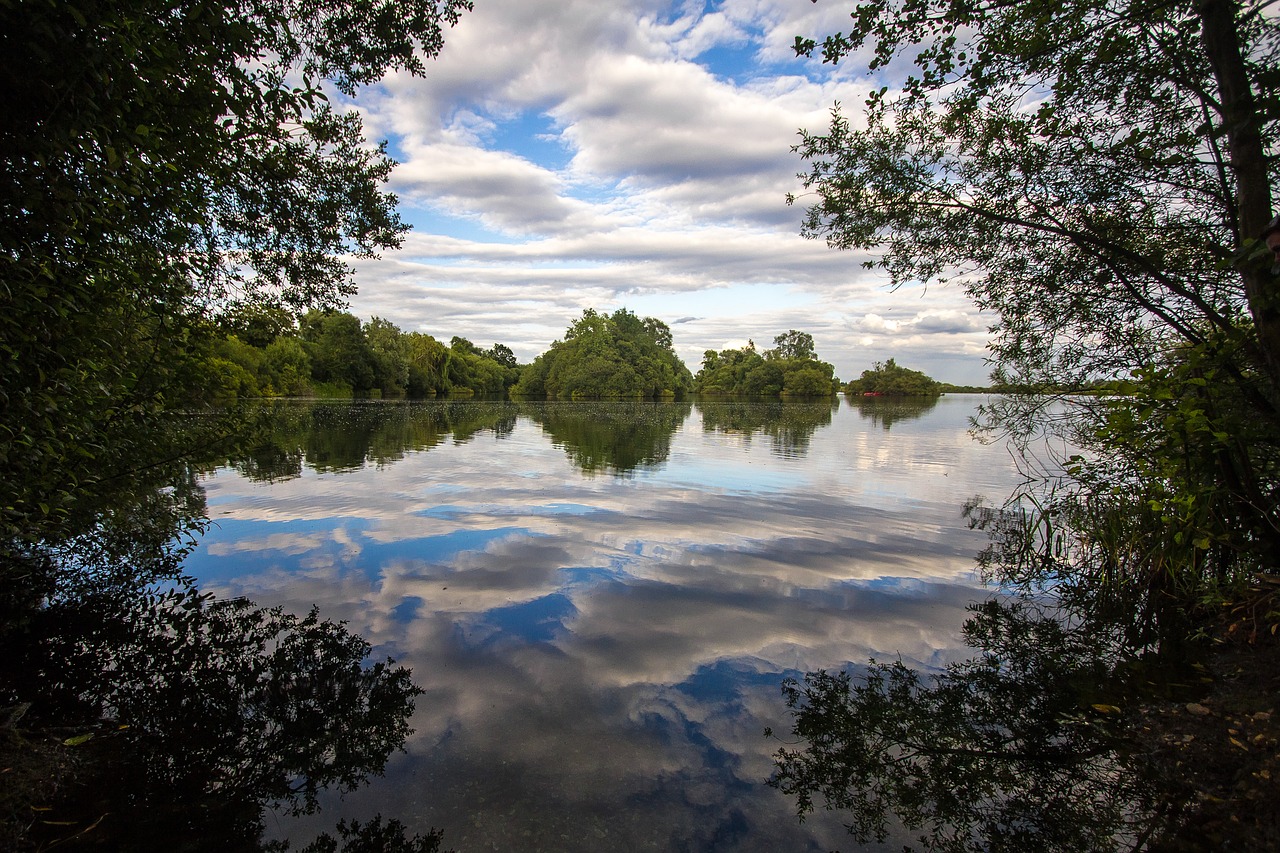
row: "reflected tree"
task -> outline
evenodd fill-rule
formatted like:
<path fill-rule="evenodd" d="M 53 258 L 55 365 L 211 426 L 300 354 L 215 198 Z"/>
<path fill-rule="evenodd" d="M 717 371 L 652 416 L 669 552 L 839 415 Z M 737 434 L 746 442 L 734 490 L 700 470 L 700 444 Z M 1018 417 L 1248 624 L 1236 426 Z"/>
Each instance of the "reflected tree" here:
<path fill-rule="evenodd" d="M 925 415 L 936 407 L 939 397 L 934 396 L 879 397 L 846 397 L 848 404 L 857 410 L 860 416 L 871 421 L 873 425 L 880 425 L 888 432 L 894 423 L 915 420 Z"/>
<path fill-rule="evenodd" d="M 501 439 L 513 431 L 517 414 L 515 405 L 493 401 L 475 402 L 462 400 L 415 403 L 348 402 L 312 403 L 281 401 L 261 408 L 261 427 L 239 452 L 227 459 L 233 467 L 250 479 L 270 482 L 300 476 L 304 466 L 320 472 L 351 471 L 370 463 L 381 466 L 401 461 L 407 453 L 427 451 L 450 439 L 462 444 L 483 431 L 491 431 Z"/>
<path fill-rule="evenodd" d="M 772 439 L 772 451 L 785 457 L 806 455 L 812 437 L 818 429 L 830 425 L 834 411 L 839 407 L 838 399 L 778 402 L 768 401 L 699 401 L 698 407 L 702 417 L 704 431 L 743 436 L 749 441 L 757 432 Z"/>
<path fill-rule="evenodd" d="M 690 413 L 692 406 L 686 402 L 618 402 L 546 403 L 520 403 L 520 411 L 539 424 L 556 445 L 562 447 L 581 470 L 587 473 L 606 472 L 625 477 L 637 470 L 652 470 L 664 465 L 669 456 L 671 439 Z"/>
<path fill-rule="evenodd" d="M 199 474 L 208 468 L 182 456 L 193 446 L 213 447 L 217 437 L 244 424 L 242 418 L 176 418 L 170 433 L 152 435 L 147 455 L 117 458 L 118 470 L 62 519 L 59 535 L 3 540 L 4 610 L 0 628 L 0 765 L 22 771 L 0 775 L 0 845 L 13 849 L 88 846 L 117 850 L 154 850 L 159 838 L 168 850 L 257 850 L 261 837 L 263 808 L 271 804 L 297 813 L 315 809 L 321 788 L 351 789 L 376 772 L 405 740 L 414 698 L 420 691 L 393 661 L 366 663 L 370 644 L 314 611 L 303 616 L 203 594 L 181 575 L 182 562 L 207 520 Z"/>
<path fill-rule="evenodd" d="M 394 818 L 384 823 L 380 815 L 365 823 L 340 821 L 336 827 L 337 837 L 325 833 L 302 849 L 299 853 L 436 853 L 440 850 L 441 832 L 432 829 L 426 836 L 417 835 L 409 836 L 407 828 Z M 281 846 L 269 847 L 266 853 L 281 853 L 291 849 L 287 843 Z"/>
<path fill-rule="evenodd" d="M 980 653 L 928 679 L 900 663 L 873 663 L 865 677 L 818 671 L 784 683 L 784 696 L 794 715 L 793 733 L 804 746 L 779 750 L 770 784 L 796 797 L 801 818 L 821 805 L 849 815 L 848 831 L 860 841 L 882 840 L 899 824 L 917 833 L 924 849 L 944 851 L 1107 850 L 1136 848 L 1165 827 L 1168 817 L 1138 758 L 1126 753 L 1124 714 L 1114 703 L 1122 687 L 1112 675 L 1110 641 L 1102 634 L 1080 630 L 1026 599 L 994 599 L 975 607 L 964 636 Z"/>
<path fill-rule="evenodd" d="M 321 788 L 351 790 L 382 769 L 390 753 L 404 744 L 416 689 L 407 670 L 386 661 L 363 666 L 370 645 L 338 624 L 320 618 L 315 610 L 302 618 L 240 600 L 216 600 L 181 582 L 162 591 L 112 583 L 67 590 L 33 621 L 20 668 L 28 696 L 39 696 L 30 713 L 33 717 L 77 722 L 86 732 L 100 735 L 102 746 L 95 766 L 113 781 L 91 780 L 50 826 L 92 827 L 122 849 L 146 849 L 146 840 L 161 837 L 196 838 L 169 849 L 209 849 L 209 838 L 248 844 L 259 836 L 261 808 L 271 804 L 295 813 L 314 811 Z"/>

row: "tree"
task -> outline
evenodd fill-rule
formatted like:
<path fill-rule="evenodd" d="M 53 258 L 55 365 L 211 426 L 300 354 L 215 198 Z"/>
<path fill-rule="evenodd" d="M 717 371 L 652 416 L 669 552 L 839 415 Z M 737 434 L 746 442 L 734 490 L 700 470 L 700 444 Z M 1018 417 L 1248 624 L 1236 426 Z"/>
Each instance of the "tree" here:
<path fill-rule="evenodd" d="M 805 181 L 819 196 L 807 215 L 805 232 L 841 247 L 886 248 L 882 263 L 897 283 L 975 273 L 967 287 L 981 305 L 1001 312 L 996 348 L 1004 363 L 1026 370 L 1043 354 L 1051 356 L 1050 369 L 1114 370 L 1157 346 L 1168 333 L 1198 343 L 1213 329 L 1240 339 L 1252 364 L 1265 372 L 1273 389 L 1280 380 L 1280 303 L 1256 239 L 1271 216 L 1272 182 L 1264 139 L 1273 138 L 1280 106 L 1274 97 L 1280 36 L 1259 2 L 1083 1 L 961 4 L 943 0 L 906 0 L 859 6 L 850 33 L 826 37 L 823 58 L 834 63 L 861 47 L 871 49 L 870 71 L 884 68 L 898 56 L 916 54 L 917 72 L 894 97 L 883 89 L 868 98 L 867 130 L 854 130 L 837 107 L 827 136 L 804 135 L 798 150 L 813 165 Z M 796 51 L 810 55 L 816 42 L 797 38 Z M 1248 334 L 1236 334 L 1245 319 L 1253 320 Z M 1129 323 L 1138 333 L 1111 335 Z"/>
<path fill-rule="evenodd" d="M 950 0 L 905 0 L 860 5 L 849 31 L 824 38 L 820 53 L 832 63 L 865 49 L 871 71 L 885 70 L 900 57 L 915 59 L 915 70 L 899 92 L 873 91 L 861 130 L 836 107 L 826 134 L 803 133 L 798 151 L 810 164 L 804 183 L 817 197 L 806 213 L 804 233 L 838 248 L 872 249 L 893 283 L 958 281 L 979 306 L 997 316 L 992 344 L 997 383 L 1022 388 L 1080 387 L 1097 379 L 1126 379 L 1130 397 L 1075 405 L 1064 427 L 1096 455 L 1075 467 L 1078 483 L 1121 513 L 1140 512 L 1140 504 L 1160 506 L 1161 526 L 1150 535 L 1203 544 L 1175 562 L 1182 594 L 1274 563 L 1266 555 L 1280 548 L 1280 527 L 1272 512 L 1280 493 L 1280 286 L 1257 237 L 1270 217 L 1275 188 L 1274 139 L 1280 129 L 1280 27 L 1261 2 L 1110 0 L 957 3 Z M 1040 400 L 1029 394 L 991 406 L 987 424 L 1023 434 L 1045 427 Z M 819 49 L 817 41 L 800 38 L 795 49 L 806 56 Z"/>
<path fill-rule="evenodd" d="M 1004 560 L 986 567 L 991 581 L 1053 599 L 1052 628 L 1065 618 L 1089 635 L 1111 637 L 1090 680 L 1114 674 L 1127 654 L 1178 651 L 1194 627 L 1188 618 L 1253 574 L 1276 571 L 1280 526 L 1280 282 L 1257 238 L 1271 216 L 1277 177 L 1274 140 L 1280 127 L 1280 28 L 1266 0 L 1030 0 L 1013 4 L 999 0 L 880 0 L 857 7 L 850 30 L 822 40 L 824 61 L 864 56 L 874 74 L 915 62 L 900 91 L 873 90 L 862 122 L 851 121 L 837 104 L 827 133 L 802 133 L 797 150 L 809 165 L 803 180 L 816 199 L 807 211 L 802 232 L 842 249 L 868 249 L 894 285 L 955 281 L 996 320 L 991 346 L 997 385 L 1029 390 L 986 407 L 985 424 L 1024 439 L 1055 428 L 1088 452 L 1066 459 L 1065 474 L 1006 512 L 1018 521 Z M 779 780 L 803 799 L 813 790 L 852 810 L 858 831 L 874 830 L 888 810 L 933 830 L 931 846 L 954 849 L 1045 847 L 1016 837 L 1029 828 L 1073 850 L 1111 845 L 1115 823 L 1096 837 L 1084 814 L 1067 826 L 1055 822 L 1080 804 L 1113 819 L 1142 814 L 1142 806 L 1109 812 L 1107 786 L 1127 778 L 1112 757 L 1079 768 L 1046 754 L 1086 733 L 1079 714 L 1037 716 L 1063 699 L 1080 704 L 1072 672 L 1043 680 L 1057 665 L 1048 657 L 1027 669 L 1007 655 L 986 654 L 924 686 L 906 670 L 875 668 L 859 687 L 818 679 L 788 694 L 800 722 L 836 721 L 835 733 L 809 729 L 810 749 L 781 759 Z M 1044 389 L 1085 387 L 1098 380 L 1121 381 L 1121 396 L 1064 400 L 1050 410 Z M 1007 774 L 1028 752 L 1008 739 L 1040 729 L 1037 773 L 1020 780 Z M 1069 791 L 1078 776 L 1089 781 L 1071 805 L 1036 799 Z M 798 37 L 796 52 L 811 56 L 819 42 Z"/>
<path fill-rule="evenodd" d="M 492 360 L 505 367 L 517 367 L 518 363 L 512 350 L 508 347 L 500 343 L 495 343 L 492 348 L 483 352 L 484 356 Z"/>
<path fill-rule="evenodd" d="M 810 334 L 793 330 L 789 330 L 773 339 L 777 349 L 773 351 L 779 358 L 794 359 L 816 359 L 814 340 Z"/>
<path fill-rule="evenodd" d="M 567 330 L 563 341 L 555 341 L 548 351 L 524 368 L 511 392 L 523 396 L 545 396 L 564 399 L 628 397 L 633 398 L 681 397 L 692 388 L 692 376 L 673 350 L 670 329 L 656 318 L 640 318 L 623 307 L 609 316 L 588 308 Z"/>
<path fill-rule="evenodd" d="M 899 366 L 894 359 L 890 358 L 884 363 L 877 362 L 871 370 L 864 371 L 859 379 L 850 381 L 845 388 L 847 394 L 854 395 L 870 394 L 892 396 L 938 396 L 941 392 L 941 384 L 924 373 Z"/>
<path fill-rule="evenodd" d="M 703 394 L 743 394 L 755 396 L 826 397 L 834 395 L 836 387 L 833 365 L 817 359 L 812 336 L 804 332 L 790 330 L 775 338 L 776 348 L 759 354 L 751 341 L 745 348 L 717 352 L 709 350 L 704 353 L 703 365 L 695 379 L 696 390 Z"/>
<path fill-rule="evenodd" d="M 0 399 L 0 534 L 7 538 L 59 526 L 71 502 L 105 476 L 118 449 L 144 439 L 149 425 L 202 375 L 191 359 L 197 339 L 212 332 L 207 320 L 232 307 L 267 301 L 293 309 L 335 305 L 351 290 L 350 271 L 341 256 L 367 256 L 398 244 L 404 228 L 381 185 L 392 165 L 383 148 L 365 145 L 359 117 L 330 103 L 326 88 L 348 95 L 392 69 L 424 73 L 424 59 L 440 51 L 444 27 L 456 21 L 468 0 L 408 0 L 395 6 L 371 3 L 197 0 L 70 0 L 58 2 L 0 2 L 1 155 L 5 178 L 0 184 Z"/>
<path fill-rule="evenodd" d="M 374 317 L 364 327 L 364 334 L 372 352 L 375 368 L 375 384 L 385 396 L 404 396 L 409 386 L 410 363 L 411 353 L 409 343 L 399 328 L 385 319 Z"/>
<path fill-rule="evenodd" d="M 375 355 L 366 338 L 360 320 L 347 312 L 326 312 L 312 311 L 301 319 L 301 335 L 311 361 L 314 377 L 317 381 L 339 385 L 357 393 L 364 393 L 376 386 L 377 366 Z"/>

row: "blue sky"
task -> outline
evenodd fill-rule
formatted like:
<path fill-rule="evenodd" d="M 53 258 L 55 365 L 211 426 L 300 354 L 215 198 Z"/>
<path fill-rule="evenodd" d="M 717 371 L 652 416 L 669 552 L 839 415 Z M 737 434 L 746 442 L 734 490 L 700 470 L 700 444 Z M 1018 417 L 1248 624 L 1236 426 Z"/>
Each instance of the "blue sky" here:
<path fill-rule="evenodd" d="M 356 264 L 359 292 L 350 309 L 365 320 L 374 315 L 445 340 L 459 334 L 482 346 L 503 342 L 525 363 L 546 349 L 586 307 L 609 312 L 621 306 L 670 324 L 677 352 L 695 372 L 705 351 L 742 346 L 752 339 L 764 349 L 789 328 L 812 333 L 819 353 L 846 381 L 886 357 L 952 382 L 984 382 L 988 319 L 955 287 L 889 287 L 881 273 L 863 270 L 861 253 L 836 251 L 798 236 L 804 200 L 788 208 L 785 196 L 800 189 L 796 174 L 804 165 L 791 150 L 800 128 L 823 130 L 834 102 L 857 106 L 881 79 L 870 79 L 856 57 L 836 68 L 792 55 L 795 35 L 819 35 L 845 28 L 852 3 L 802 0 L 667 2 L 653 0 L 475 0 L 424 79 L 393 74 L 357 98 L 371 139 L 386 139 L 400 164 L 390 182 L 413 229 L 402 250 Z"/>

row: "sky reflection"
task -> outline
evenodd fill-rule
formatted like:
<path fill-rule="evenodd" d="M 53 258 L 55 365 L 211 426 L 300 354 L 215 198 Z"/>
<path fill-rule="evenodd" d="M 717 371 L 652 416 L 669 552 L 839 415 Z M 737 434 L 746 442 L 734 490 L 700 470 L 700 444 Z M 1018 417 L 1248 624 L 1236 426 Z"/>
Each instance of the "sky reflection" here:
<path fill-rule="evenodd" d="M 977 493 L 1001 500 L 1019 480 L 1006 451 L 977 444 L 965 432 L 976 399 L 949 396 L 930 409 L 886 419 L 845 403 L 821 412 L 718 410 L 706 419 L 700 404 L 594 405 L 597 417 L 526 407 L 500 430 L 470 429 L 464 441 L 441 441 L 402 452 L 399 461 L 302 470 L 293 478 L 257 482 L 224 467 L 206 478 L 211 516 L 217 521 L 187 565 L 209 590 L 303 613 L 315 604 L 412 670 L 423 689 L 406 754 L 393 760 L 384 778 L 330 806 L 314 827 L 379 811 L 421 829 L 438 825 L 456 849 L 764 850 L 853 849 L 837 820 L 818 814 L 800 826 L 786 797 L 763 786 L 777 742 L 762 738 L 763 727 L 790 730 L 778 687 L 785 674 L 897 658 L 932 668 L 961 657 L 957 631 L 975 594 L 972 559 L 985 540 L 965 526 L 960 507 Z M 626 447 L 591 430 L 594 421 L 616 429 L 628 416 L 645 420 L 627 433 L 646 446 Z M 405 407 L 396 417 L 443 416 L 425 404 Z M 280 832 L 306 834 L 306 821 L 280 825 Z M 340 428 L 343 418 L 325 417 L 325 429 Z"/>

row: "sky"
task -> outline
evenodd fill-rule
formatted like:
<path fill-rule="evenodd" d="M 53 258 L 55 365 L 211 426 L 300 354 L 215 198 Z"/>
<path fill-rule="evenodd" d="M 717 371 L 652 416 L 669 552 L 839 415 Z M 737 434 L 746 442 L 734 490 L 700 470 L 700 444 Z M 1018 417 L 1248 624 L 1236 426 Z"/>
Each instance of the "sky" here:
<path fill-rule="evenodd" d="M 986 385 L 989 317 L 981 314 L 957 287 L 908 285 L 893 290 L 882 272 L 862 269 L 865 253 L 836 250 L 798 235 L 806 201 L 797 175 L 806 165 L 791 149 L 801 128 L 823 132 L 837 100 L 855 112 L 869 89 L 891 81 L 868 77 L 865 64 L 853 56 L 837 67 L 794 57 L 796 35 L 816 36 L 847 28 L 851 0 L 726 0 L 720 3 L 657 0 L 475 0 L 422 78 L 394 73 L 356 98 L 371 140 L 385 140 L 399 164 L 389 182 L 412 229 L 400 250 L 355 263 L 358 291 L 349 309 L 364 320 L 375 315 L 447 342 L 457 334 L 482 347 L 507 344 L 523 364 L 544 353 L 587 308 L 609 313 L 621 307 L 668 324 L 678 356 L 696 373 L 705 351 L 755 345 L 764 350 L 790 328 L 812 334 L 819 354 L 845 382 L 887 358 L 945 381 Z"/>

